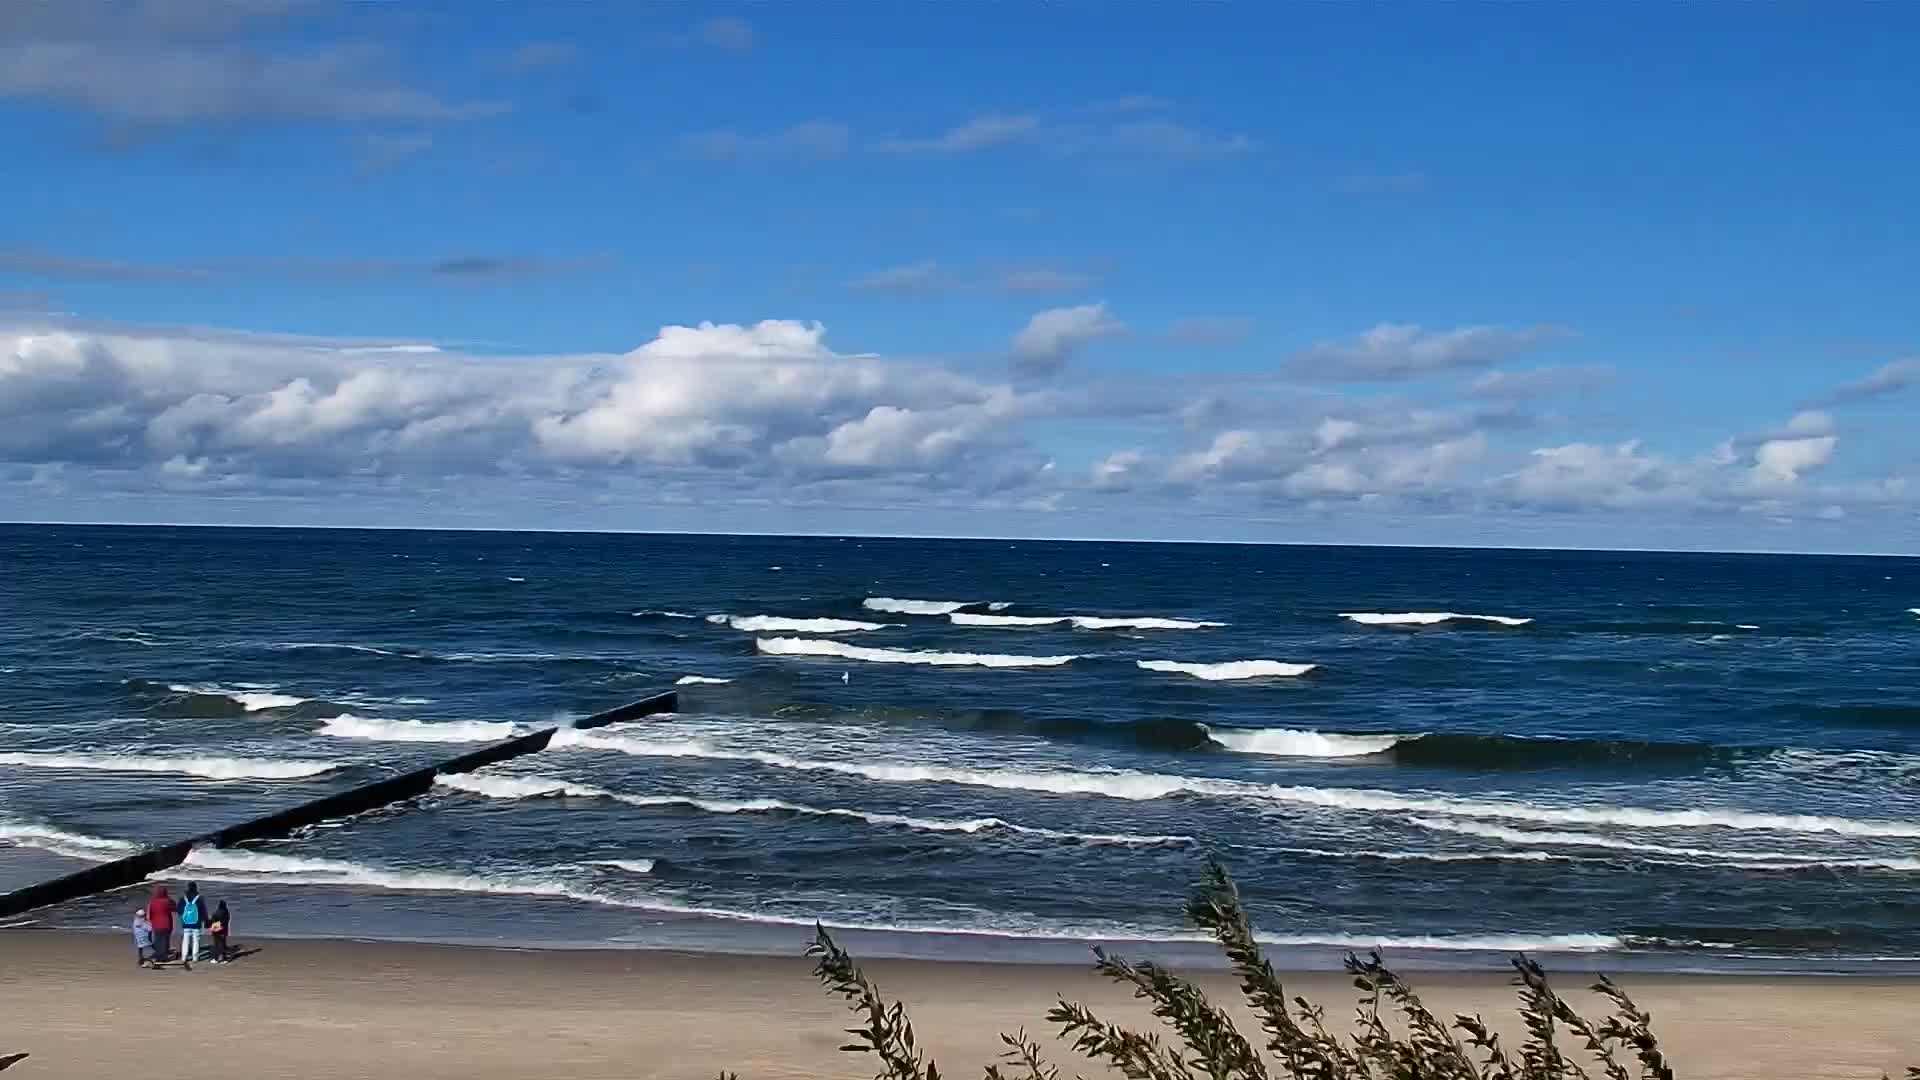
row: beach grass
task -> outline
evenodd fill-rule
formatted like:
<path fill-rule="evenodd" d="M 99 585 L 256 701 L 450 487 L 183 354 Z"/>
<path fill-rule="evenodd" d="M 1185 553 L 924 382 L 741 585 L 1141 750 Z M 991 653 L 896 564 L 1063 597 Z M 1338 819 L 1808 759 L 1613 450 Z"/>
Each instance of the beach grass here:
<path fill-rule="evenodd" d="M 1343 1038 L 1329 1031 L 1326 1007 L 1288 993 L 1258 942 L 1238 890 L 1224 866 L 1211 862 L 1186 906 L 1190 921 L 1212 934 L 1226 955 L 1247 1007 L 1260 1026 L 1259 1045 L 1196 984 L 1162 966 L 1094 950 L 1096 972 L 1148 1004 L 1166 1031 L 1142 1030 L 1108 1021 L 1087 1006 L 1061 997 L 1045 1017 L 1060 1039 L 1086 1060 L 1132 1080 L 1581 1080 L 1674 1080 L 1677 1074 L 1653 1027 L 1653 1017 L 1620 986 L 1602 975 L 1590 988 L 1610 1007 L 1604 1018 L 1589 1019 L 1555 991 L 1544 967 L 1524 955 L 1512 958 L 1522 1040 L 1510 1048 L 1480 1014 L 1461 1014 L 1443 1021 L 1378 954 L 1348 956 L 1344 965 L 1358 996 L 1351 1032 Z M 815 960 L 815 977 L 860 1019 L 843 1051 L 874 1055 L 877 1080 L 941 1080 L 938 1064 L 922 1050 L 904 1002 L 888 999 L 825 928 L 819 927 L 807 954 Z M 1044 1046 L 1024 1030 L 1001 1034 L 1003 1061 L 984 1066 L 986 1080 L 1060 1080 L 1060 1067 L 1048 1063 Z M 1920 1067 L 1909 1067 L 1906 1080 L 1920 1080 Z"/>

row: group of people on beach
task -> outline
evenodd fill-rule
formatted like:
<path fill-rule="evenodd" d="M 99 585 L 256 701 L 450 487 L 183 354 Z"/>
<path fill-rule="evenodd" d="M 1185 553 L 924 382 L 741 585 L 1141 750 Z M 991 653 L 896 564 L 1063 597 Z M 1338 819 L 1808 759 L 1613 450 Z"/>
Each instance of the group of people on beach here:
<path fill-rule="evenodd" d="M 211 961 L 216 964 L 225 964 L 233 958 L 229 946 L 231 915 L 227 904 L 223 899 L 210 912 L 195 883 L 189 883 L 180 899 L 171 897 L 166 886 L 156 885 L 148 902 L 135 911 L 132 930 L 140 967 L 157 967 L 177 957 L 184 969 L 191 970 L 192 961 L 206 957 L 202 948 L 204 935 L 211 940 Z M 173 933 L 177 922 L 180 932 L 180 949 L 176 955 L 172 950 Z"/>

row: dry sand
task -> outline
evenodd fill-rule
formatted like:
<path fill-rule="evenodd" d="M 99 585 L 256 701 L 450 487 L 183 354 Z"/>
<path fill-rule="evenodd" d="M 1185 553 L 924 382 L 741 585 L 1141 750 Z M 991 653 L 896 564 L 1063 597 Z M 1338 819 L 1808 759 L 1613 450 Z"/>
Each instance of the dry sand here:
<path fill-rule="evenodd" d="M 263 950 L 236 965 L 153 972 L 135 969 L 130 946 L 118 937 L 22 930 L 0 933 L 0 1053 L 31 1052 L 6 1078 L 111 1077 L 205 1080 L 348 1077 L 579 1080 L 662 1077 L 712 1078 L 725 1068 L 748 1080 L 872 1076 L 868 1058 L 836 1052 L 851 1018 L 813 984 L 807 961 L 635 952 L 547 952 L 328 942 L 256 942 Z M 1920 1060 L 1920 980 L 1640 976 L 1622 981 L 1653 1013 L 1684 1080 L 1872 1079 Z M 996 1032 L 1025 1026 L 1038 1034 L 1056 994 L 1068 994 L 1118 1018 L 1145 1019 L 1139 1004 L 1078 968 L 879 962 L 867 966 L 884 991 L 907 1000 L 924 1045 L 953 1077 L 975 1076 L 999 1052 Z M 1431 1005 L 1447 1011 L 1478 1011 L 1510 1027 L 1511 992 L 1499 976 L 1434 975 L 1416 979 Z M 1289 989 L 1322 1001 L 1335 1021 L 1345 1021 L 1352 992 L 1337 975 L 1315 974 L 1288 978 Z M 1201 980 L 1220 1000 L 1238 1000 L 1229 985 L 1214 976 Z M 1097 1075 L 1061 1048 L 1064 1075 Z"/>

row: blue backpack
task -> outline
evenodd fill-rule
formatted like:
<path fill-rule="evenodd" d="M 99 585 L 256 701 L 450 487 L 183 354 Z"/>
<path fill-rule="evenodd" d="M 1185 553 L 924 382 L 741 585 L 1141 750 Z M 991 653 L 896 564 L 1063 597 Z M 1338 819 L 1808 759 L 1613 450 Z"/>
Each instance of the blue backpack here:
<path fill-rule="evenodd" d="M 181 921 L 183 928 L 197 928 L 201 925 L 202 901 L 198 896 L 188 899 L 184 902 L 181 915 Z"/>

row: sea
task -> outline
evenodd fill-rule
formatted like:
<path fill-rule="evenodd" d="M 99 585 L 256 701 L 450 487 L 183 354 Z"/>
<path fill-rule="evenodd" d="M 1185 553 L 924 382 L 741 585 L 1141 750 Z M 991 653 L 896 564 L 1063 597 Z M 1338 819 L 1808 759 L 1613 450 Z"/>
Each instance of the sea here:
<path fill-rule="evenodd" d="M 231 901 L 238 935 L 797 954 L 820 922 L 865 955 L 1078 964 L 1092 943 L 1181 963 L 1216 963 L 1182 906 L 1210 859 L 1229 869 L 1278 965 L 1318 969 L 1374 947 L 1405 968 L 1494 968 L 1519 951 L 1574 969 L 1884 973 L 1920 971 L 1920 560 L 1869 557 L 803 537 L 0 525 L 0 889 L 11 889 L 558 723 L 551 749 L 442 783 L 427 797 L 261 844 L 197 852 L 167 876 Z M 135 900 L 121 892 L 31 913 L 18 926 L 122 927 Z M 569 721 L 671 688 L 678 711 L 589 732 Z"/>

